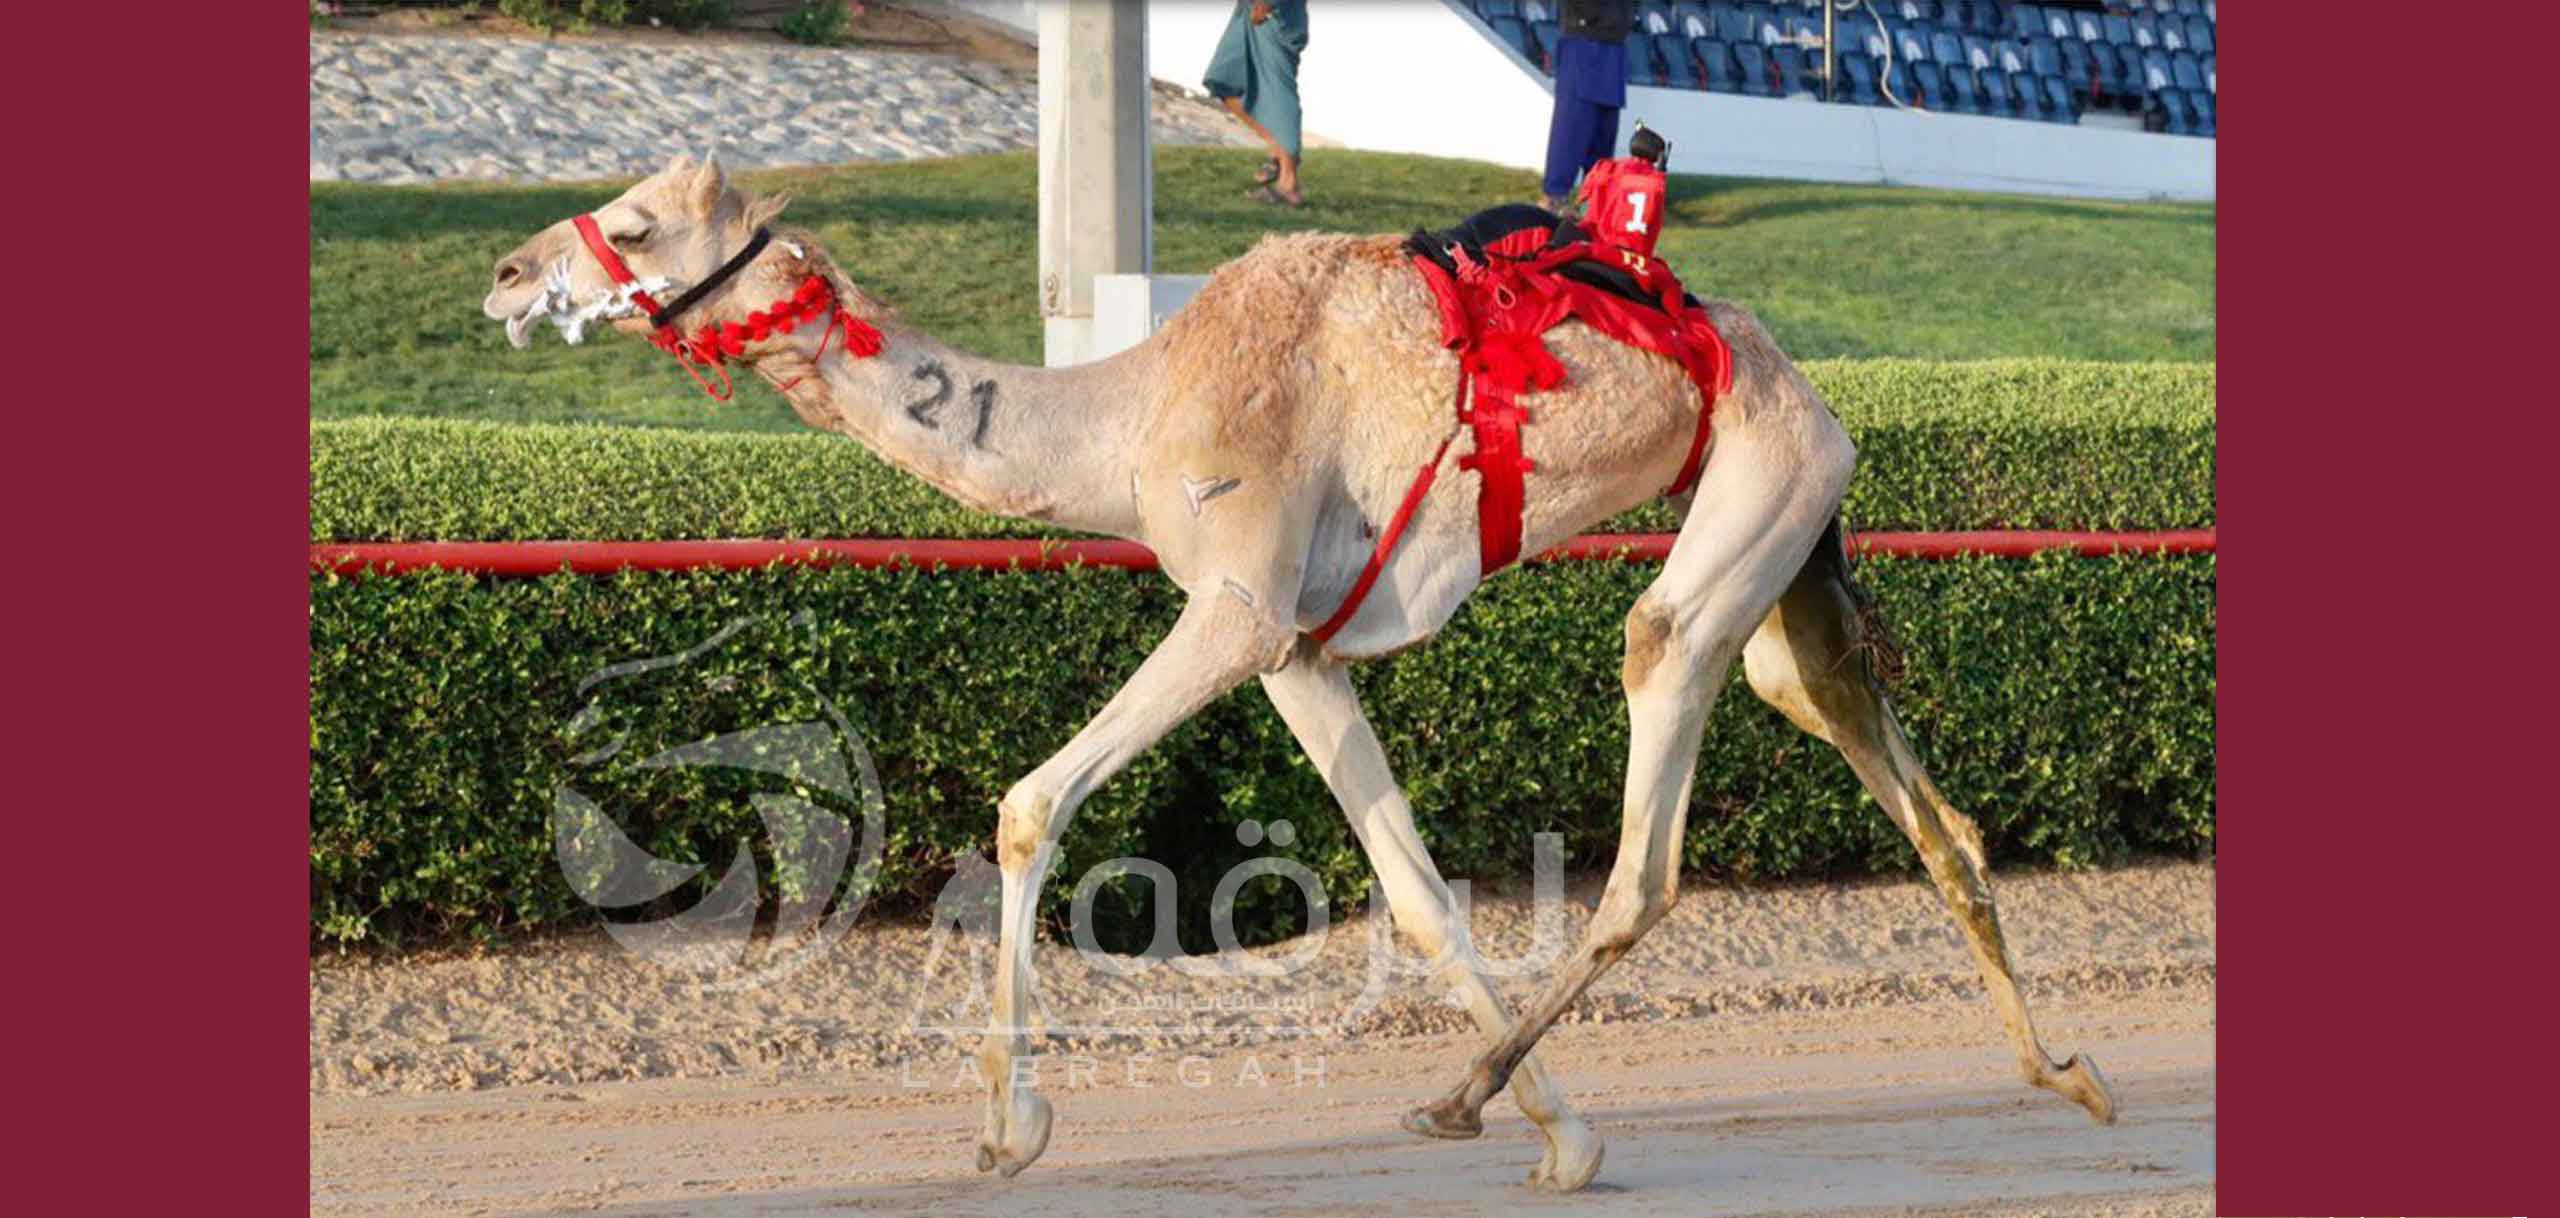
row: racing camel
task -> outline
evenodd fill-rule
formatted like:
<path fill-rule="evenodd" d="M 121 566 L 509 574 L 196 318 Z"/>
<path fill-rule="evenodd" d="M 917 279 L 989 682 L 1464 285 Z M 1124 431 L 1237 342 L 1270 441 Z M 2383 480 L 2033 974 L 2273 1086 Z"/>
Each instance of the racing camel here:
<path fill-rule="evenodd" d="M 1872 663 L 1879 626 L 1848 569 L 1836 518 L 1857 455 L 1841 423 L 1751 313 L 1719 300 L 1691 307 L 1723 350 L 1723 394 L 1681 360 L 1610 337 L 1579 315 L 1507 350 L 1554 366 L 1517 375 L 1516 522 L 1484 510 L 1504 462 L 1452 412 L 1452 386 L 1491 357 L 1447 342 L 1445 299 L 1400 237 L 1306 234 L 1270 237 L 1217 271 L 1192 302 L 1138 347 L 1089 365 L 1048 369 L 995 364 L 935 341 L 860 287 L 805 231 L 773 227 L 786 201 L 734 189 L 716 161 L 681 158 L 591 213 L 552 225 L 498 260 L 484 310 L 520 348 L 545 320 L 574 342 L 591 322 L 650 337 L 719 394 L 733 365 L 763 375 L 810 427 L 843 434 L 973 509 L 1144 542 L 1189 599 L 1169 633 L 1089 724 L 1003 796 L 997 812 L 1002 924 L 993 1022 L 978 1057 L 989 1090 L 977 1163 L 1012 1176 L 1045 1150 L 1052 1108 L 1013 1068 L 1024 1054 L 1037 895 L 1055 842 L 1084 798 L 1177 725 L 1244 681 L 1256 678 L 1349 817 L 1401 929 L 1429 955 L 1491 1043 L 1450 1093 L 1404 1118 L 1414 1133 L 1475 1138 L 1483 1105 L 1505 1085 L 1547 1143 L 1532 1186 L 1573 1192 L 1597 1173 L 1604 1146 L 1530 1050 L 1562 1013 L 1673 906 L 1693 766 L 1713 701 L 1738 657 L 1754 691 L 1805 731 L 1835 746 L 1915 849 L 1969 942 L 2025 1078 L 2112 1122 L 2113 1095 L 2091 1059 L 2048 1057 L 2011 973 L 1976 825 L 1941 796 L 1897 721 Z M 1684 522 L 1661 570 L 1627 615 L 1622 678 L 1631 725 L 1620 851 L 1580 943 L 1516 1020 L 1485 978 L 1347 674 L 1347 665 L 1426 642 L 1499 563 L 1494 526 L 1511 527 L 1510 552 L 1536 553 L 1667 491 Z"/>

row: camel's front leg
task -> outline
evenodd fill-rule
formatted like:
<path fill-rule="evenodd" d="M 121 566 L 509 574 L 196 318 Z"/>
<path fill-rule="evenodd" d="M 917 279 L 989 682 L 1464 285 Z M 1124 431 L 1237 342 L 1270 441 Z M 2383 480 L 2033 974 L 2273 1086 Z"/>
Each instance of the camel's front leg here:
<path fill-rule="evenodd" d="M 1309 639 L 1289 666 L 1262 679 L 1268 696 L 1341 805 L 1370 860 L 1397 923 L 1437 965 L 1486 1037 L 1498 1038 L 1508 1029 L 1508 1012 L 1477 966 L 1465 923 L 1457 917 L 1453 897 L 1429 856 L 1382 747 L 1362 710 L 1344 665 L 1326 659 Z M 1566 1104 L 1560 1089 L 1533 1056 L 1524 1059 L 1511 1082 L 1512 1095 L 1546 1138 L 1546 1149 L 1529 1182 L 1541 1191 L 1570 1192 L 1583 1188 L 1598 1171 L 1604 1150 L 1600 1137 Z"/>
<path fill-rule="evenodd" d="M 991 1089 L 977 1165 L 1011 1176 L 1034 1161 L 1046 1147 L 1051 1118 L 1049 1105 L 1016 1072 L 1016 1061 L 1028 1052 L 1024 1015 L 1029 992 L 1038 895 L 1055 841 L 1084 797 L 1177 725 L 1243 680 L 1284 660 L 1295 633 L 1293 626 L 1273 621 L 1261 606 L 1290 603 L 1282 596 L 1247 597 L 1213 579 L 1206 593 L 1194 595 L 1173 629 L 1104 708 L 1066 747 L 1009 790 L 1001 803 L 998 839 L 1002 900 L 994 1022 L 979 1054 L 981 1074 Z"/>

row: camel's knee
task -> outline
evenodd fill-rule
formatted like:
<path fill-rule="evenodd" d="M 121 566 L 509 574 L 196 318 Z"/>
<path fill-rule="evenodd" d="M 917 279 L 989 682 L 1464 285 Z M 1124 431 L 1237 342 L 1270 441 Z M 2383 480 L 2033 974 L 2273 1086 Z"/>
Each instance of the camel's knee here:
<path fill-rule="evenodd" d="M 1032 778 L 1025 778 L 1012 786 L 999 803 L 998 863 L 1007 874 L 1020 874 L 1022 869 L 1031 866 L 1047 839 L 1058 799 Z"/>
<path fill-rule="evenodd" d="M 1665 672 L 1665 665 L 1681 665 L 1678 621 L 1670 606 L 1649 591 L 1640 597 L 1625 622 L 1626 645 L 1622 674 L 1622 685 L 1630 693 L 1646 688 L 1660 676 L 1678 677 L 1677 670 Z"/>
<path fill-rule="evenodd" d="M 1591 951 L 1605 962 L 1619 958 L 1667 915 L 1677 901 L 1678 878 L 1676 865 L 1627 885 L 1612 884 L 1605 894 L 1589 930 Z"/>

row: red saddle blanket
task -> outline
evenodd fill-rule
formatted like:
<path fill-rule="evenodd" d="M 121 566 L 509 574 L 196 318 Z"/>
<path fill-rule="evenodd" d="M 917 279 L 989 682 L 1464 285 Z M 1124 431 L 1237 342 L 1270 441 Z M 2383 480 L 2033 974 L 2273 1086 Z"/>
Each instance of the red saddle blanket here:
<path fill-rule="evenodd" d="M 1416 254 L 1410 259 L 1439 307 L 1443 343 L 1460 355 L 1456 412 L 1459 426 L 1473 431 L 1476 450 L 1460 464 L 1480 474 L 1479 517 L 1481 573 L 1487 576 L 1518 559 L 1524 527 L 1525 478 L 1537 465 L 1524 451 L 1519 428 L 1531 417 L 1517 399 L 1526 392 L 1564 385 L 1567 371 L 1544 344 L 1544 333 L 1571 317 L 1618 341 L 1679 360 L 1701 395 L 1701 408 L 1684 462 L 1665 494 L 1679 494 L 1693 485 L 1703 464 L 1713 405 L 1731 386 L 1731 352 L 1701 306 L 1691 300 L 1675 274 L 1656 257 L 1583 239 L 1555 243 L 1552 225 L 1518 228 L 1481 245 L 1480 258 L 1455 240 L 1435 252 L 1456 268 L 1454 273 L 1435 258 Z M 1422 468 L 1347 599 L 1313 636 L 1327 641 L 1356 613 L 1435 476 L 1450 441 Z M 1617 273 L 1605 277 L 1621 286 L 1617 292 L 1590 282 L 1600 276 L 1567 274 L 1568 267 L 1586 271 L 1594 264 Z"/>

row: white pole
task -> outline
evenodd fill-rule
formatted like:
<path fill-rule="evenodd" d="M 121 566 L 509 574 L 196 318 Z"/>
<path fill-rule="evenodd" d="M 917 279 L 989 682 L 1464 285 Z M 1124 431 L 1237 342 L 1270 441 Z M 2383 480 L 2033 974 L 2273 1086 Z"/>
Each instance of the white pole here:
<path fill-rule="evenodd" d="M 1094 276 L 1102 274 L 1145 273 L 1151 268 L 1152 166 L 1150 139 L 1150 99 L 1144 0 L 1039 0 L 1039 304 L 1044 323 L 1044 360 L 1051 367 L 1093 358 Z"/>

